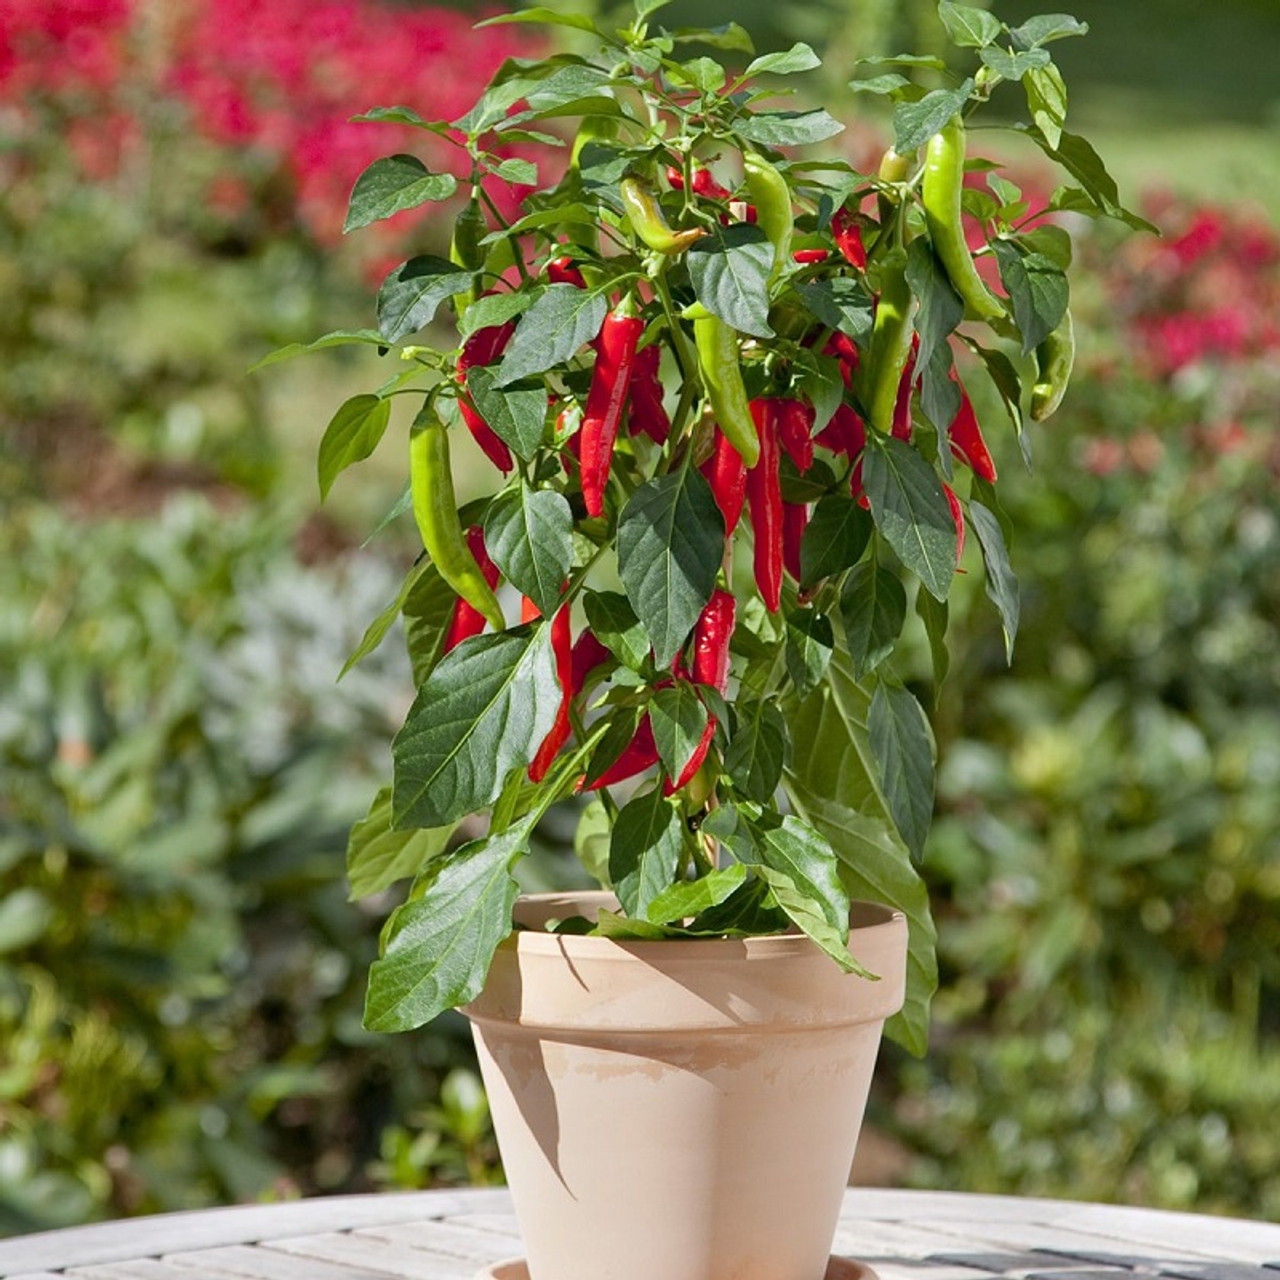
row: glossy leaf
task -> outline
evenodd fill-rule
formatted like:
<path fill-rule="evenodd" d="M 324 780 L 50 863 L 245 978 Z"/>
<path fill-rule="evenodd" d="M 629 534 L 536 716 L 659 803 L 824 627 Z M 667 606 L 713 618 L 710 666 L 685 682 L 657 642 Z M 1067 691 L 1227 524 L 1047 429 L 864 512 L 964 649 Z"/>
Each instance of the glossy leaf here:
<path fill-rule="evenodd" d="M 608 309 L 605 294 L 581 289 L 569 284 L 553 284 L 548 287 L 521 318 L 499 366 L 495 385 L 501 387 L 542 372 L 564 362 L 599 333 Z"/>
<path fill-rule="evenodd" d="M 700 742 L 708 720 L 707 710 L 693 685 L 687 681 L 681 680 L 672 685 L 656 690 L 649 705 L 650 718 L 655 742 L 664 768 L 671 779 L 679 779 Z"/>
<path fill-rule="evenodd" d="M 567 499 L 551 489 L 534 490 L 522 483 L 499 494 L 489 507 L 484 524 L 485 542 L 489 555 L 506 579 L 538 606 L 544 616 L 549 617 L 556 609 L 572 560 L 573 515 Z"/>
<path fill-rule="evenodd" d="M 847 647 L 856 677 L 860 678 L 870 673 L 889 655 L 897 641 L 905 621 L 906 609 L 905 591 L 897 575 L 872 562 L 857 565 L 850 573 L 842 589 L 840 607 Z"/>
<path fill-rule="evenodd" d="M 1065 274 L 1055 262 L 1042 254 L 1034 252 L 1025 253 L 1009 241 L 997 240 L 993 245 L 1003 282 L 1012 302 L 1015 320 L 1022 337 L 1023 353 L 1028 354 L 1061 324 L 1069 303 L 1069 288 Z"/>
<path fill-rule="evenodd" d="M 394 343 L 426 326 L 433 319 L 440 304 L 447 298 L 469 287 L 472 274 L 444 259 L 429 254 L 410 259 L 390 272 L 383 282 L 377 298 L 377 312 L 379 331 L 388 343 Z"/>
<path fill-rule="evenodd" d="M 821 59 L 807 43 L 796 42 L 789 50 L 758 56 L 746 68 L 743 75 L 749 77 L 764 73 L 783 75 L 799 73 L 815 69 L 821 65 Z"/>
<path fill-rule="evenodd" d="M 650 901 L 646 910 L 647 919 L 656 923 L 675 923 L 697 916 L 723 903 L 744 884 L 750 873 L 742 863 L 732 863 L 727 866 L 718 868 L 695 880 L 678 882 L 665 889 Z"/>
<path fill-rule="evenodd" d="M 643 919 L 651 901 L 675 882 L 683 847 L 683 824 L 676 804 L 664 797 L 660 787 L 634 798 L 621 810 L 614 824 L 610 845 L 609 871 L 618 899 L 629 916 Z"/>
<path fill-rule="evenodd" d="M 249 367 L 247 372 L 252 373 L 268 366 L 319 350 L 346 345 L 367 345 L 386 347 L 386 339 L 375 329 L 333 331 L 306 343 L 291 343 L 276 349 L 262 357 Z"/>
<path fill-rule="evenodd" d="M 816 688 L 824 676 L 835 646 L 834 633 L 830 619 L 811 605 L 793 610 L 787 617 L 784 658 L 787 671 L 798 696 L 803 697 Z"/>
<path fill-rule="evenodd" d="M 625 667 L 637 672 L 643 671 L 648 662 L 650 650 L 648 635 L 626 597 L 617 592 L 590 592 L 585 595 L 584 604 L 588 623 L 596 636 Z"/>
<path fill-rule="evenodd" d="M 318 480 L 322 501 L 327 497 L 337 476 L 348 467 L 370 456 L 383 436 L 389 423 L 391 401 L 373 394 L 361 394 L 348 399 L 336 412 L 326 428 L 318 450 Z"/>
<path fill-rule="evenodd" d="M 856 564 L 864 554 L 874 528 L 871 516 L 853 499 L 842 494 L 827 494 L 820 499 L 814 508 L 801 542 L 801 586 L 808 588 Z"/>
<path fill-rule="evenodd" d="M 750 141 L 773 148 L 806 146 L 826 140 L 844 131 L 845 126 L 822 108 L 808 111 L 784 111 L 748 114 L 736 121 L 737 132 Z"/>
<path fill-rule="evenodd" d="M 1003 29 L 1000 21 L 986 10 L 945 0 L 941 0 L 938 7 L 938 14 L 953 42 L 960 47 L 984 48 L 998 40 Z"/>
<path fill-rule="evenodd" d="M 547 409 L 547 393 L 541 381 L 524 382 L 509 386 L 500 386 L 497 371 L 488 367 L 476 367 L 467 372 L 467 388 L 479 413 L 498 436 L 525 461 L 531 460 L 542 443 Z"/>
<path fill-rule="evenodd" d="M 343 234 L 429 202 L 448 200 L 457 190 L 457 180 L 451 173 L 431 173 L 416 156 L 401 153 L 376 160 L 361 173 L 353 188 L 343 229 Z"/>
<path fill-rule="evenodd" d="M 774 258 L 773 248 L 761 228 L 744 222 L 717 229 L 692 245 L 685 257 L 696 298 L 710 311 L 735 329 L 759 337 L 770 337 L 774 332 L 768 321 L 769 300 L 768 281 Z"/>
<path fill-rule="evenodd" d="M 1020 593 L 1018 583 L 1011 567 L 1001 526 L 995 515 L 979 501 L 970 501 L 969 506 L 969 518 L 982 550 L 986 577 L 986 593 L 996 606 L 1001 616 L 1007 659 L 1011 662 L 1020 616 Z"/>
<path fill-rule="evenodd" d="M 356 900 L 380 892 L 399 880 L 419 875 L 427 864 L 445 852 L 455 829 L 452 825 L 431 829 L 405 830 L 394 828 L 391 823 L 391 787 L 384 787 L 377 794 L 366 817 L 353 826 L 348 839 L 346 862 L 350 900 Z"/>
<path fill-rule="evenodd" d="M 922 708 L 909 690 L 880 680 L 876 685 L 868 716 L 869 741 L 878 772 L 878 780 L 896 827 L 913 856 L 920 861 L 932 818 L 934 789 L 933 746 Z"/>
<path fill-rule="evenodd" d="M 973 79 L 966 79 L 959 88 L 952 90 L 938 89 L 927 94 L 917 102 L 899 102 L 893 112 L 894 146 L 901 155 L 915 151 L 941 130 L 952 116 L 961 111 L 968 100 L 974 84 Z"/>

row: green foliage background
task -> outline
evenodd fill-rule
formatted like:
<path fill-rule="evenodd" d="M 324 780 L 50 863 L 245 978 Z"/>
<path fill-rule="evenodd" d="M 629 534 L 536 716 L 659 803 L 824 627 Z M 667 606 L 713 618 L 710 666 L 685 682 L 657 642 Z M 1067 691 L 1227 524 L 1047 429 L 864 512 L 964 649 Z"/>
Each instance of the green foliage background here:
<path fill-rule="evenodd" d="M 367 321 L 360 261 L 316 244 L 288 216 L 288 194 L 261 160 L 196 144 L 160 112 L 148 140 L 164 183 L 86 182 L 51 132 L 17 141 L 21 175 L 0 207 L 0 345 L 0 673 L 0 1231 L 24 1231 L 112 1215 L 266 1197 L 494 1178 L 496 1164 L 460 1018 L 446 1017 L 424 1036 L 371 1037 L 358 1027 L 364 980 L 386 903 L 348 904 L 340 871 L 345 835 L 386 774 L 388 740 L 411 692 L 407 665 L 392 645 L 333 687 L 364 622 L 389 599 L 412 532 L 393 530 L 364 551 L 356 541 L 395 496 L 391 482 L 336 487 L 336 517 L 317 519 L 309 459 L 332 406 L 368 379 L 338 354 L 245 379 L 244 368 L 272 345 Z M 923 862 L 934 889 L 945 978 L 929 1058 L 917 1063 L 887 1051 L 871 1119 L 899 1145 L 889 1175 L 916 1185 L 1094 1198 L 1280 1217 L 1280 1135 L 1280 641 L 1274 354 L 1204 362 L 1167 379 L 1151 375 L 1105 276 L 1119 249 L 1097 240 L 1081 253 L 1102 278 L 1075 302 L 1084 340 L 1078 381 L 1063 412 L 1038 436 L 1036 476 L 1021 475 L 1013 441 L 1001 440 L 1002 496 L 1020 532 L 1013 556 L 1025 588 L 1019 652 L 1010 672 L 989 610 L 960 593 L 952 615 L 961 643 L 934 720 L 943 762 L 938 818 Z M 1280 208 L 1280 167 L 1263 163 L 1267 89 L 1252 74 L 1214 75 L 1217 44 L 1187 28 L 1161 59 L 1123 61 L 1140 11 L 1169 39 L 1160 4 L 1117 6 L 1077 4 L 1094 25 L 1077 104 L 1129 185 L 1154 178 L 1223 206 L 1249 192 Z M 854 52 L 931 42 L 921 5 L 798 6 L 777 39 L 827 40 L 833 94 Z M 252 184 L 250 210 L 224 217 L 196 197 L 209 171 L 225 165 Z M 1244 2 L 1220 6 L 1263 66 L 1278 23 Z M 531 870 L 530 888 L 569 873 L 549 852 Z M 1232 421 L 1247 447 L 1213 447 L 1205 433 Z M 1187 67 L 1209 62 L 1188 119 Z M 1154 67 L 1119 87 L 1101 67 Z M 417 234 L 437 251 L 449 228 L 427 225 Z M 923 636 L 914 673 L 927 690 Z"/>

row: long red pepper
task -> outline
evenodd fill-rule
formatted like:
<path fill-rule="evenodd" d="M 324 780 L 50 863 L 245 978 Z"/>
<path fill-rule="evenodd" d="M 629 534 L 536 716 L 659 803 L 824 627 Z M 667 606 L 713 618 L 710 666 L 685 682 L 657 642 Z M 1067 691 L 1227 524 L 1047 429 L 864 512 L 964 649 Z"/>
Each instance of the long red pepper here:
<path fill-rule="evenodd" d="M 498 325 L 481 328 L 469 336 L 464 343 L 457 365 L 458 376 L 465 388 L 469 369 L 489 365 L 500 357 L 515 330 L 515 321 L 508 321 Z M 493 430 L 476 408 L 469 395 L 464 392 L 459 397 L 459 408 L 472 437 L 494 465 L 506 474 L 513 469 L 513 461 L 509 448 Z"/>
<path fill-rule="evenodd" d="M 808 508 L 805 504 L 784 503 L 783 512 L 783 561 L 786 569 L 797 582 L 801 579 L 801 544 L 809 518 Z"/>
<path fill-rule="evenodd" d="M 944 481 L 943 488 L 955 526 L 957 535 L 956 563 L 959 567 L 963 551 L 965 540 L 965 524 L 962 507 L 959 498 L 949 484 Z"/>
<path fill-rule="evenodd" d="M 509 448 L 501 438 L 496 434 L 476 408 L 466 393 L 459 396 L 458 405 L 464 421 L 476 443 L 496 467 L 504 473 L 509 473 L 514 465 Z"/>
<path fill-rule="evenodd" d="M 794 399 L 781 399 L 775 402 L 780 442 L 783 448 L 799 471 L 805 472 L 812 466 L 814 454 L 814 443 L 812 435 L 815 413 L 811 406 Z"/>
<path fill-rule="evenodd" d="M 948 430 L 953 453 L 967 463 L 978 477 L 990 483 L 996 483 L 997 473 L 994 461 L 981 432 L 972 403 L 967 393 L 962 386 L 960 407 Z"/>
<path fill-rule="evenodd" d="M 605 493 L 620 421 L 627 398 L 635 361 L 636 348 L 645 326 L 643 319 L 632 311 L 629 299 L 606 316 L 597 343 L 597 354 L 581 430 L 581 463 L 583 496 L 588 514 L 596 518 L 603 514 Z"/>
<path fill-rule="evenodd" d="M 634 434 L 638 432 L 647 435 L 658 445 L 665 445 L 670 429 L 670 420 L 663 401 L 663 388 L 659 375 L 661 349 L 660 344 L 654 343 L 637 352 L 631 377 L 628 417 L 629 430 Z"/>
<path fill-rule="evenodd" d="M 562 697 L 553 726 L 539 747 L 527 771 L 530 780 L 536 783 L 542 781 L 571 732 L 570 705 L 575 694 L 573 648 L 570 629 L 570 607 L 566 604 L 557 611 L 551 622 L 551 640 Z"/>
<path fill-rule="evenodd" d="M 776 613 L 780 606 L 783 565 L 783 505 L 779 475 L 780 443 L 777 415 L 774 408 L 776 401 L 756 399 L 750 405 L 759 436 L 760 452 L 756 465 L 748 471 L 746 483 L 747 498 L 754 534 L 754 568 L 756 582 L 768 610 Z"/>
<path fill-rule="evenodd" d="M 730 663 L 730 642 L 735 625 L 736 601 L 732 592 L 716 588 L 694 627 L 693 680 L 716 689 L 721 695 L 726 692 Z"/>
<path fill-rule="evenodd" d="M 553 260 L 547 264 L 546 273 L 548 281 L 553 284 L 566 283 L 580 289 L 586 289 L 586 281 L 573 259 L 568 256 L 564 256 Z"/>
<path fill-rule="evenodd" d="M 467 601 L 458 598 L 454 606 L 444 644 L 443 652 L 447 653 L 463 641 L 482 632 L 486 623 L 484 616 Z M 466 532 L 466 542 L 490 588 L 495 587 L 500 576 L 498 568 L 488 556 L 481 525 L 471 525 Z"/>
<path fill-rule="evenodd" d="M 731 192 L 717 181 L 709 169 L 698 167 L 693 170 L 692 181 L 692 189 L 694 193 L 708 198 L 724 200 L 729 198 Z M 682 172 L 677 166 L 668 166 L 666 172 L 667 180 L 672 189 L 678 191 L 684 189 L 684 181 Z"/>
<path fill-rule="evenodd" d="M 699 468 L 709 483 L 714 497 L 724 518 L 727 538 L 733 533 L 739 521 L 746 494 L 746 467 L 740 453 L 717 426 L 714 433 L 714 445 L 711 457 Z"/>
<path fill-rule="evenodd" d="M 839 363 L 842 380 L 847 390 L 851 385 L 854 372 L 858 366 L 859 354 L 856 346 L 848 335 L 837 331 L 828 339 L 822 354 L 836 357 Z"/>
<path fill-rule="evenodd" d="M 591 791 L 630 779 L 650 768 L 658 761 L 658 753 L 649 716 L 646 714 L 641 721 L 631 741 L 618 758 L 600 777 L 589 783 L 585 789 Z"/>
<path fill-rule="evenodd" d="M 849 264 L 860 270 L 865 269 L 867 262 L 865 249 L 862 242 L 860 228 L 849 211 L 843 208 L 836 212 L 832 221 L 832 233 L 839 250 Z"/>
<path fill-rule="evenodd" d="M 594 634 L 590 629 L 584 629 L 573 646 L 572 655 L 572 681 L 575 695 L 584 688 L 587 677 L 593 670 L 612 656 L 611 652 Z"/>
<path fill-rule="evenodd" d="M 709 715 L 707 722 L 699 741 L 688 761 L 677 779 L 666 779 L 663 784 L 663 794 L 668 797 L 685 787 L 695 776 L 705 760 L 714 737 L 717 726 L 717 721 L 715 715 Z"/>
<path fill-rule="evenodd" d="M 817 443 L 837 454 L 842 454 L 852 459 L 861 454 L 866 444 L 865 426 L 856 412 L 847 403 L 842 403 L 837 409 L 831 420 L 816 437 Z"/>

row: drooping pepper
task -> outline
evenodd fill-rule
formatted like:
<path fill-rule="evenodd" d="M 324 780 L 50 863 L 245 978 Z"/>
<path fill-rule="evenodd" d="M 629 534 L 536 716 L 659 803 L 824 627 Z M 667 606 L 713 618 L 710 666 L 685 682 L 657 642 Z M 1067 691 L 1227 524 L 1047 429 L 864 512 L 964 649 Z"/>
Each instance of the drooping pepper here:
<path fill-rule="evenodd" d="M 714 314 L 693 321 L 700 371 L 707 397 L 720 430 L 742 457 L 748 469 L 754 465 L 759 457 L 760 443 L 742 380 L 736 332 Z"/>
<path fill-rule="evenodd" d="M 696 227 L 678 231 L 671 228 L 667 222 L 656 193 L 648 184 L 638 177 L 629 176 L 622 179 L 619 187 L 625 214 L 633 231 L 645 245 L 659 253 L 670 255 L 682 252 L 707 233 L 705 227 Z"/>
<path fill-rule="evenodd" d="M 726 692 L 730 663 L 730 642 L 735 625 L 736 599 L 731 592 L 717 588 L 704 608 L 694 628 L 692 677 L 695 682 L 710 686 L 722 694 Z"/>
<path fill-rule="evenodd" d="M 1072 318 L 1069 310 L 1059 325 L 1036 348 L 1038 376 L 1032 392 L 1030 415 L 1033 421 L 1040 422 L 1050 417 L 1059 407 L 1067 389 L 1075 358 L 1075 342 Z"/>
<path fill-rule="evenodd" d="M 812 466 L 814 455 L 814 445 L 812 430 L 815 418 L 815 412 L 812 406 L 793 398 L 783 398 L 776 401 L 775 408 L 781 445 L 799 471 L 803 473 Z"/>
<path fill-rule="evenodd" d="M 859 365 L 854 379 L 866 421 L 877 431 L 887 435 L 891 430 L 902 374 L 911 349 L 912 331 L 911 313 L 913 297 L 906 275 L 904 253 L 896 253 L 880 266 L 880 293 L 877 301 L 869 357 Z"/>
<path fill-rule="evenodd" d="M 465 340 L 457 365 L 459 379 L 465 388 L 468 372 L 471 368 L 488 366 L 501 356 L 512 336 L 517 325 L 511 320 L 498 325 L 480 328 Z M 458 401 L 463 419 L 475 441 L 494 465 L 505 474 L 511 471 L 514 464 L 508 447 L 479 412 L 471 398 L 464 390 Z"/>
<path fill-rule="evenodd" d="M 843 207 L 835 212 L 832 222 L 832 234 L 838 249 L 847 262 L 859 270 L 865 270 L 867 259 L 861 236 L 861 229 L 850 210 Z"/>
<path fill-rule="evenodd" d="M 772 407 L 777 401 L 753 400 L 750 406 L 757 427 L 760 447 L 757 462 L 747 472 L 747 498 L 754 534 L 754 569 L 756 582 L 768 610 L 776 613 L 780 606 L 783 565 L 783 503 L 780 484 L 780 440 L 777 417 Z"/>
<path fill-rule="evenodd" d="M 612 653 L 594 634 L 590 629 L 584 629 L 573 646 L 572 657 L 572 681 L 575 695 L 585 687 L 587 676 L 596 668 L 613 657 Z"/>
<path fill-rule="evenodd" d="M 831 420 L 816 437 L 816 442 L 834 453 L 854 458 L 861 454 L 865 447 L 866 441 L 865 427 L 858 415 L 848 404 L 842 403 L 837 409 Z"/>
<path fill-rule="evenodd" d="M 962 506 L 958 497 L 950 485 L 943 481 L 943 488 L 956 529 L 957 539 L 956 564 L 958 568 L 961 561 L 965 540 L 965 524 Z"/>
<path fill-rule="evenodd" d="M 839 363 L 841 377 L 846 389 L 851 387 L 854 374 L 859 365 L 860 354 L 856 345 L 848 335 L 838 331 L 827 340 L 822 354 L 835 357 Z"/>
<path fill-rule="evenodd" d="M 702 766 L 707 756 L 717 728 L 717 721 L 714 715 L 709 716 L 698 743 L 688 761 L 682 769 L 678 778 L 674 780 L 668 778 L 663 781 L 663 794 L 669 797 L 689 784 Z"/>
<path fill-rule="evenodd" d="M 758 224 L 767 236 L 774 250 L 774 260 L 769 282 L 773 282 L 790 259 L 793 219 L 790 189 L 784 176 L 776 167 L 754 152 L 744 154 L 744 180 L 751 202 L 756 208 Z"/>
<path fill-rule="evenodd" d="M 459 598 L 454 605 L 442 651 L 446 654 L 463 641 L 481 633 L 486 623 L 484 615 L 466 600 Z M 490 588 L 496 587 L 500 574 L 498 569 L 488 555 L 481 526 L 477 524 L 469 527 L 466 532 L 466 542 Z"/>
<path fill-rule="evenodd" d="M 911 406 L 915 377 L 915 351 L 914 346 L 903 370 L 895 403 L 891 432 L 893 437 L 906 442 L 910 442 L 912 430 L 912 419 Z"/>
<path fill-rule="evenodd" d="M 724 518 L 727 537 L 732 535 L 738 524 L 746 495 L 747 468 L 740 453 L 717 426 L 714 433 L 714 448 L 711 456 L 699 469 L 708 481 L 717 504 Z"/>
<path fill-rule="evenodd" d="M 476 443 L 495 466 L 505 474 L 512 470 L 514 463 L 508 446 L 493 430 L 479 412 L 465 391 L 458 399 L 459 410 L 468 429 Z"/>
<path fill-rule="evenodd" d="M 567 256 L 563 256 L 547 262 L 546 275 L 549 283 L 556 284 L 565 283 L 581 289 L 586 289 L 586 280 L 572 258 Z"/>
<path fill-rule="evenodd" d="M 566 603 L 555 614 L 551 623 L 551 640 L 562 697 L 553 726 L 539 747 L 528 769 L 528 776 L 533 783 L 542 781 L 571 733 L 570 706 L 575 692 L 573 650 L 570 629 L 570 607 Z"/>
<path fill-rule="evenodd" d="M 631 379 L 628 412 L 628 426 L 632 433 L 643 433 L 659 445 L 665 444 L 670 430 L 670 419 L 664 406 L 663 388 L 659 373 L 662 349 L 657 342 L 637 351 Z"/>
<path fill-rule="evenodd" d="M 615 762 L 597 778 L 586 785 L 586 790 L 591 791 L 625 781 L 645 771 L 658 762 L 659 755 L 653 733 L 650 717 L 645 713 L 631 741 Z"/>
<path fill-rule="evenodd" d="M 629 297 L 606 316 L 597 341 L 597 354 L 580 435 L 580 458 L 583 498 L 589 515 L 597 517 L 603 514 L 605 492 L 611 467 L 613 451 L 634 368 L 637 345 L 645 327 L 642 317 L 636 313 Z"/>
<path fill-rule="evenodd" d="M 695 194 L 717 200 L 726 200 L 732 195 L 730 191 L 718 182 L 710 170 L 704 167 L 698 166 L 693 169 L 692 182 L 692 189 Z M 674 191 L 684 190 L 684 180 L 682 170 L 676 166 L 668 166 L 666 172 L 668 182 Z"/>
<path fill-rule="evenodd" d="M 461 598 L 470 604 L 498 631 L 505 629 L 505 619 L 495 594 L 463 537 L 458 518 L 450 460 L 447 429 L 432 413 L 415 423 L 410 435 L 410 488 L 414 514 L 424 546 L 441 577 Z"/>
<path fill-rule="evenodd" d="M 830 251 L 824 248 L 807 248 L 794 250 L 791 257 L 797 264 L 806 265 L 825 262 L 830 255 Z"/>
<path fill-rule="evenodd" d="M 921 195 L 930 241 L 953 286 L 965 305 L 967 318 L 990 320 L 1003 317 L 1006 310 L 979 275 L 967 245 L 961 214 L 965 158 L 965 130 L 959 115 L 954 115 L 928 143 Z"/>
<path fill-rule="evenodd" d="M 961 387 L 961 406 L 947 431 L 953 453 L 968 464 L 977 476 L 991 484 L 997 481 L 997 470 L 991 454 L 981 432 L 972 403 L 967 392 Z"/>
<path fill-rule="evenodd" d="M 783 561 L 786 571 L 798 582 L 801 578 L 801 544 L 809 519 L 808 507 L 804 504 L 784 503 L 783 510 Z"/>

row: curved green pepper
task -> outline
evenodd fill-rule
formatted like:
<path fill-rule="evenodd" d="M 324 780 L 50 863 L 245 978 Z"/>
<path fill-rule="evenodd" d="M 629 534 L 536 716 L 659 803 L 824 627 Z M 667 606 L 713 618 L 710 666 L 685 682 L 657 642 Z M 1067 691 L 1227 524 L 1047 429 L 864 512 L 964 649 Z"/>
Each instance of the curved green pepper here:
<path fill-rule="evenodd" d="M 731 327 L 714 315 L 694 321 L 694 335 L 702 379 L 712 411 L 723 434 L 737 451 L 748 468 L 753 467 L 759 458 L 760 445 L 755 423 L 752 417 L 741 374 L 736 333 Z"/>
<path fill-rule="evenodd" d="M 790 188 L 779 170 L 756 153 L 746 153 L 744 157 L 744 176 L 748 194 L 756 209 L 758 226 L 765 232 L 774 250 L 774 261 L 770 276 L 771 283 L 790 260 L 793 220 Z"/>
<path fill-rule="evenodd" d="M 414 514 L 424 546 L 441 577 L 465 601 L 478 611 L 498 631 L 505 629 L 505 619 L 495 594 L 464 538 L 458 517 L 450 460 L 447 430 L 439 419 L 429 416 L 427 421 L 415 423 L 410 435 L 410 486 Z"/>
<path fill-rule="evenodd" d="M 964 303 L 966 318 L 990 320 L 1004 317 L 1005 309 L 977 272 L 966 242 L 961 216 L 965 153 L 965 130 L 957 114 L 928 143 L 921 194 L 930 240 L 956 291 Z"/>
<path fill-rule="evenodd" d="M 856 372 L 857 389 L 866 422 L 885 435 L 891 431 L 902 375 L 910 353 L 913 330 L 911 315 L 913 296 L 905 271 L 906 254 L 898 250 L 881 261 L 879 273 L 880 286 L 869 353 Z"/>
<path fill-rule="evenodd" d="M 1048 335 L 1036 348 L 1038 376 L 1032 392 L 1030 415 L 1033 421 L 1040 422 L 1051 416 L 1061 404 L 1071 375 L 1075 354 L 1075 342 L 1072 318 L 1068 310 L 1059 326 Z"/>
<path fill-rule="evenodd" d="M 633 230 L 643 243 L 657 252 L 670 255 L 682 252 L 706 233 L 706 228 L 698 227 L 677 231 L 669 227 L 654 189 L 637 177 L 629 176 L 621 180 L 620 189 L 624 211 Z"/>

